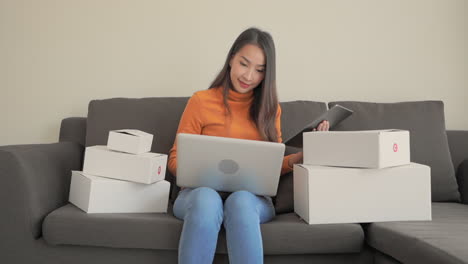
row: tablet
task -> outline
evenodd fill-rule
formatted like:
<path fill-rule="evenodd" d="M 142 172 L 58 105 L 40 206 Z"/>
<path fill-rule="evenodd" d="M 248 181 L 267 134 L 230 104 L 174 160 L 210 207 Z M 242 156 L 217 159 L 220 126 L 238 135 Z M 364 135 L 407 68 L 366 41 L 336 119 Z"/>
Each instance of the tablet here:
<path fill-rule="evenodd" d="M 327 120 L 330 125 L 330 130 L 339 123 L 351 115 L 352 115 L 353 111 L 349 109 L 337 104 L 332 107 L 310 123 L 305 126 L 300 132 L 287 142 L 287 145 L 302 148 L 303 138 L 302 133 L 311 131 L 319 125 L 322 121 Z"/>

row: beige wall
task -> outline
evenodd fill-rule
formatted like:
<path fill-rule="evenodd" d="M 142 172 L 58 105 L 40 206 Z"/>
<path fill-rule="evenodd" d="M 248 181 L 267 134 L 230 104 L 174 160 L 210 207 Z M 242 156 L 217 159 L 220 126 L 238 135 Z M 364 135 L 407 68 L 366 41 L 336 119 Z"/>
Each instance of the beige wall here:
<path fill-rule="evenodd" d="M 57 140 L 61 118 L 87 115 L 87 103 L 92 99 L 119 97 L 190 96 L 194 91 L 205 89 L 221 67 L 229 47 L 240 32 L 253 24 L 272 33 L 277 47 L 277 78 L 281 101 L 304 99 L 321 101 L 344 100 L 356 100 L 386 102 L 435 99 L 445 101 L 446 123 L 448 129 L 468 129 L 466 110 L 468 95 L 468 1 L 462 0 L 363 0 L 265 1 L 245 0 L 231 1 L 69 0 L 0 0 L 0 145 L 53 142 Z"/>

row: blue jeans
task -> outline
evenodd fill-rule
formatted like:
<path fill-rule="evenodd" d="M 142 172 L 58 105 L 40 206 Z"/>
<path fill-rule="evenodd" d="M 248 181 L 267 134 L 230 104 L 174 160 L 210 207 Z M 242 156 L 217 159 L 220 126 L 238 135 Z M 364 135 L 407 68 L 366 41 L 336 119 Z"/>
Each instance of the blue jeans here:
<path fill-rule="evenodd" d="M 203 187 L 194 189 L 186 188 L 179 193 L 174 205 L 174 216 L 185 221 L 179 243 L 179 263 L 213 263 L 219 231 L 223 222 L 225 228 L 229 259 L 230 263 L 263 263 L 263 248 L 260 224 L 270 221 L 275 215 L 274 207 L 270 198 L 255 195 L 247 191 L 240 191 L 232 193 L 226 200 L 224 204 L 220 196 L 214 189 Z"/>

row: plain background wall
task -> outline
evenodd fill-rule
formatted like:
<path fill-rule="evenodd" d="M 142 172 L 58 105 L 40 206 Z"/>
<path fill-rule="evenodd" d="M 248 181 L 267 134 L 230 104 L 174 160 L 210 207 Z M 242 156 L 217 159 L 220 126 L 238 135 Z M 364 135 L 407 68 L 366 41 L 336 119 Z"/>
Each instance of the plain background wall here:
<path fill-rule="evenodd" d="M 468 95 L 468 1 L 462 0 L 341 0 L 267 1 L 245 0 L 231 1 L 85 0 L 0 0 L 0 145 L 57 142 L 61 118 L 73 116 L 86 116 L 89 100 L 116 97 L 190 96 L 197 90 L 206 89 L 221 68 L 228 50 L 236 37 L 249 26 L 256 26 L 270 32 L 275 40 L 277 52 L 277 79 L 280 101 L 304 99 L 320 101 L 351 100 L 386 102 L 421 100 L 441 100 L 445 101 L 446 123 L 448 129 L 468 129 L 466 110 Z"/>

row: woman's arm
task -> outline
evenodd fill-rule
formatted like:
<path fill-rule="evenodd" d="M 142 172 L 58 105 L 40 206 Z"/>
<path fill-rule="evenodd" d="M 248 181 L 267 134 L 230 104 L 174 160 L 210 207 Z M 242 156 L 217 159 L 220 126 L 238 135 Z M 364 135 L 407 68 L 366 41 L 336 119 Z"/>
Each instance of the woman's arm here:
<path fill-rule="evenodd" d="M 188 101 L 179 123 L 177 134 L 182 133 L 197 134 L 201 134 L 203 125 L 202 124 L 201 112 L 200 110 L 201 106 L 200 99 L 195 92 Z M 177 136 L 173 146 L 169 152 L 168 164 L 168 168 L 172 175 L 176 177 L 177 165 L 177 161 L 176 157 L 177 153 Z"/>
<path fill-rule="evenodd" d="M 294 164 L 302 164 L 303 162 L 303 153 L 302 151 L 295 154 L 289 155 L 291 156 L 288 164 L 290 168 L 292 168 Z M 313 131 L 328 131 L 329 129 L 329 122 L 325 120 L 318 125 L 317 129 L 314 128 Z"/>
<path fill-rule="evenodd" d="M 281 121 L 281 115 L 282 111 L 280 106 L 278 103 L 278 108 L 275 120 L 275 126 L 277 131 L 278 141 L 280 143 L 282 143 Z M 283 175 L 292 171 L 292 166 L 290 166 L 290 162 L 291 158 L 293 158 L 295 154 L 291 154 L 284 157 L 283 160 L 281 171 L 280 175 Z"/>
<path fill-rule="evenodd" d="M 297 153 L 288 155 L 284 157 L 281 171 L 281 175 L 283 175 L 292 171 L 293 169 L 293 165 L 295 164 L 299 164 L 303 163 L 303 153 L 302 151 Z M 281 122 L 281 115 L 282 111 L 280 106 L 278 103 L 278 108 L 275 123 L 278 136 L 278 142 L 282 144 Z M 319 124 L 317 128 L 312 131 L 328 131 L 329 129 L 329 122 L 325 120 Z"/>

